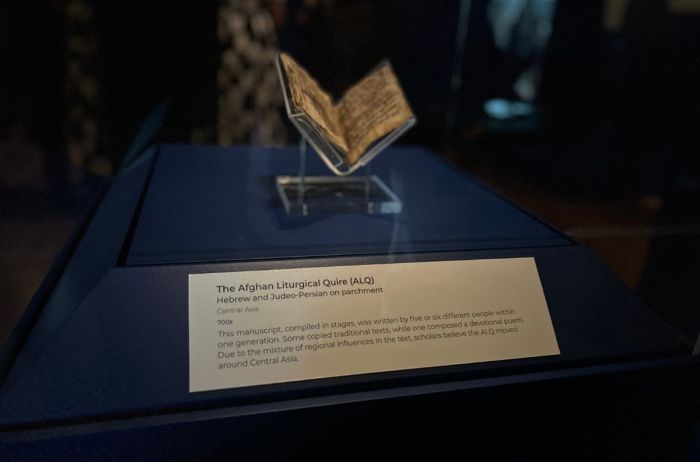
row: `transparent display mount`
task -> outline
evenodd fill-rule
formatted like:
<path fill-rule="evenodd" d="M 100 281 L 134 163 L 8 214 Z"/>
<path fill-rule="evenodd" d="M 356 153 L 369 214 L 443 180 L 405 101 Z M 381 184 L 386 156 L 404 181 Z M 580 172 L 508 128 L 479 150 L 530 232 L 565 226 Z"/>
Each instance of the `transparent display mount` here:
<path fill-rule="evenodd" d="M 380 179 L 371 173 L 371 160 L 392 143 L 402 134 L 416 123 L 415 117 L 411 117 L 402 125 L 377 141 L 351 166 L 347 165 L 346 160 L 316 126 L 313 120 L 308 117 L 293 104 L 285 75 L 279 58 L 277 68 L 288 118 L 301 134 L 299 146 L 299 171 L 297 176 L 276 176 L 276 187 L 287 214 L 296 216 L 346 214 L 351 213 L 374 214 L 397 214 L 401 212 L 402 203 L 398 196 Z M 320 176 L 306 176 L 306 156 L 310 145 L 334 175 Z M 361 172 L 355 173 L 359 168 Z"/>
<path fill-rule="evenodd" d="M 350 213 L 375 214 L 399 214 L 403 205 L 400 200 L 377 176 L 371 174 L 369 167 L 365 167 L 363 175 L 343 176 L 306 176 L 305 171 L 307 146 L 303 137 L 300 146 L 299 174 L 295 176 L 276 176 L 276 183 L 277 190 L 287 214 L 298 216 L 343 214 Z"/>

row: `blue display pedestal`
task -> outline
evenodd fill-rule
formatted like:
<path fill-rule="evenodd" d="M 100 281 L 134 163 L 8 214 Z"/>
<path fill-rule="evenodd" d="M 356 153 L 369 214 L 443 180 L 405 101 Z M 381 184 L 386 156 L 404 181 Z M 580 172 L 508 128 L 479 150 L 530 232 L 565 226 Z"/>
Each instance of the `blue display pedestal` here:
<path fill-rule="evenodd" d="M 3 353 L 7 365 L 0 392 L 0 460 L 73 460 L 77 458 L 127 460 L 230 460 L 239 456 L 305 456 L 326 445 L 367 455 L 365 443 L 382 442 L 386 450 L 410 453 L 421 437 L 455 442 L 479 441 L 471 455 L 528 456 L 557 448 L 563 451 L 602 444 L 671 428 L 660 417 L 669 406 L 678 412 L 673 423 L 684 426 L 695 414 L 688 387 L 697 387 L 697 362 L 677 333 L 647 312 L 602 264 L 586 250 L 421 148 L 390 148 L 373 162 L 373 172 L 402 199 L 401 212 L 390 215 L 349 214 L 305 217 L 289 216 L 277 198 L 275 176 L 296 173 L 298 155 L 295 149 L 158 146 L 115 179 L 62 264 L 53 271 Z M 188 393 L 188 274 L 222 271 L 534 256 L 562 354 L 558 356 L 384 373 L 196 393 Z M 308 173 L 325 171 L 319 159 L 309 160 Z"/>

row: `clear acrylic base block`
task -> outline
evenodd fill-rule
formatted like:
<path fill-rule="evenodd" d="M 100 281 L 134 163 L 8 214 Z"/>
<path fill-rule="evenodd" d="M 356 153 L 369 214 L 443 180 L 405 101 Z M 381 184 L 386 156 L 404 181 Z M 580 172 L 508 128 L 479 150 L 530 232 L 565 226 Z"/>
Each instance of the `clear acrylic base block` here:
<path fill-rule="evenodd" d="M 398 197 L 375 175 L 342 177 L 334 176 L 276 176 L 276 186 L 281 199 L 288 214 L 301 216 L 357 213 L 370 214 L 398 214 L 401 210 L 402 204 Z"/>

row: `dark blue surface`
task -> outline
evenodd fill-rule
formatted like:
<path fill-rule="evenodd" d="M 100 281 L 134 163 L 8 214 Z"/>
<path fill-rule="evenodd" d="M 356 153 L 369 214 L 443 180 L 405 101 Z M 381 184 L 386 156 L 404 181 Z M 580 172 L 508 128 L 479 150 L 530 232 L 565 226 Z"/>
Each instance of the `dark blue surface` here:
<path fill-rule="evenodd" d="M 455 253 L 440 255 L 377 257 L 296 261 L 184 266 L 117 268 L 107 274 L 40 353 L 21 369 L 17 369 L 0 403 L 0 424 L 40 422 L 47 420 L 62 422 L 89 420 L 108 415 L 128 415 L 169 411 L 219 403 L 237 403 L 302 396 L 309 392 L 324 394 L 349 384 L 376 387 L 387 381 L 400 380 L 406 385 L 422 375 L 441 374 L 452 380 L 467 377 L 474 373 L 504 374 L 519 366 L 531 371 L 541 368 L 562 367 L 579 362 L 605 362 L 617 358 L 678 352 L 684 347 L 670 330 L 642 311 L 627 291 L 584 250 L 575 245 L 563 248 Z M 187 275 L 192 273 L 289 267 L 451 259 L 498 258 L 515 256 L 535 256 L 561 351 L 560 356 L 402 372 L 198 393 L 188 393 L 188 336 Z"/>
<path fill-rule="evenodd" d="M 154 157 L 154 149 L 143 153 L 140 159 L 127 169 L 114 181 L 88 226 L 82 240 L 70 258 L 70 263 L 61 272 L 60 278 L 42 310 L 42 314 L 33 327 L 33 331 L 24 344 L 20 359 L 29 360 L 40 353 L 57 330 L 73 313 L 81 304 L 86 294 L 96 286 L 104 275 L 116 265 L 123 249 L 125 240 L 144 185 L 147 180 Z"/>
<path fill-rule="evenodd" d="M 234 148 L 168 146 L 161 149 L 126 262 L 130 265 L 145 264 L 246 260 L 268 258 L 312 257 L 316 256 L 510 248 L 537 246 L 566 245 L 570 242 L 556 232 L 521 212 L 454 169 L 424 148 L 389 148 L 373 161 L 372 169 L 403 201 L 403 209 L 399 215 L 373 216 L 354 214 L 314 217 L 288 217 L 278 199 L 274 184 L 274 175 L 295 174 L 299 160 L 298 149 Z M 316 154 L 309 154 L 309 174 L 330 174 Z"/>
<path fill-rule="evenodd" d="M 458 241 L 466 250 L 297 259 L 259 260 L 279 250 L 281 256 L 310 253 L 312 242 L 303 238 L 306 232 L 326 240 L 326 254 L 341 253 L 331 243 L 346 237 L 357 241 L 358 227 L 350 231 L 341 228 L 356 222 L 376 238 L 391 219 L 355 216 L 301 221 L 304 226 L 287 228 L 293 237 L 286 238 L 256 179 L 278 161 L 271 151 L 168 147 L 114 181 L 0 391 L 0 436 L 17 428 L 41 428 L 154 416 L 153 426 L 169 413 L 208 412 L 220 408 L 266 404 L 266 412 L 273 412 L 277 403 L 306 399 L 304 407 L 342 402 L 348 394 L 366 392 L 368 400 L 430 392 L 430 386 L 494 377 L 511 384 L 520 383 L 529 374 L 546 371 L 555 377 L 564 377 L 581 367 L 606 364 L 622 371 L 632 361 L 687 355 L 688 347 L 675 332 L 650 315 L 594 256 L 451 169 L 426 150 L 391 150 L 395 162 L 404 162 L 409 180 L 417 171 L 432 172 L 436 179 L 407 187 L 406 179 L 393 178 L 387 169 L 388 181 L 399 194 L 406 190 L 407 222 L 400 225 L 403 248 L 440 249 L 441 241 L 415 240 L 415 236 L 438 236 L 444 223 L 456 223 L 465 234 Z M 562 355 L 558 356 L 386 373 L 198 393 L 188 393 L 188 273 L 437 260 L 520 257 L 535 257 Z M 191 264 L 177 262 L 200 259 L 220 246 L 223 253 L 235 261 Z M 129 229 L 135 228 L 128 264 L 136 248 L 142 248 L 141 266 L 118 265 L 129 248 Z M 235 188 L 221 185 L 220 180 L 231 175 L 243 182 Z M 233 173 L 231 164 L 251 171 L 253 180 Z M 293 152 L 280 153 L 279 161 L 293 164 Z M 483 212 L 488 226 L 466 217 Z M 158 158 L 149 184 L 149 159 Z M 433 194 L 439 195 L 438 206 L 429 206 Z M 166 261 L 169 265 L 146 265 L 146 261 Z M 510 227 L 528 233 L 519 239 Z M 211 230 L 202 224 L 228 224 Z M 207 174 L 219 179 L 207 185 Z M 259 243 L 257 248 L 245 250 L 249 243 Z M 459 236 L 451 227 L 445 235 Z M 244 254 L 255 260 L 240 261 Z M 226 195 L 239 190 L 240 197 Z M 326 230 L 337 233 L 322 237 Z M 277 242 L 276 248 L 262 244 Z"/>

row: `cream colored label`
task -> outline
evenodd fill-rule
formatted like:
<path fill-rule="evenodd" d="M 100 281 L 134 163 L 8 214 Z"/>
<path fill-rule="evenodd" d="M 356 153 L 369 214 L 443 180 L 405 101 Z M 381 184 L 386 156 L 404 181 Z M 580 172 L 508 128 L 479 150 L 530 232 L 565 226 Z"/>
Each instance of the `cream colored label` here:
<path fill-rule="evenodd" d="M 200 274 L 189 274 L 189 330 L 190 392 L 350 375 L 560 354 L 534 258 L 504 259 L 386 264 Z"/>

